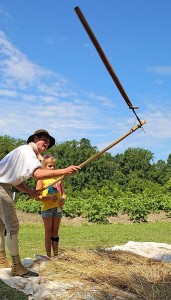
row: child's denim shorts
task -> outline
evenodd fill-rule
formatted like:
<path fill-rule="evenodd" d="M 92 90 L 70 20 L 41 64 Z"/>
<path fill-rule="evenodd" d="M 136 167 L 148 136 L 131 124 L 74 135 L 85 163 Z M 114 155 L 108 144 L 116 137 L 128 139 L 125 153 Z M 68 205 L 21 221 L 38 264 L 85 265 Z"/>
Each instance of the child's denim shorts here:
<path fill-rule="evenodd" d="M 62 209 L 61 207 L 55 207 L 57 208 L 52 208 L 41 212 L 41 215 L 43 219 L 48 218 L 62 218 L 63 214 Z"/>

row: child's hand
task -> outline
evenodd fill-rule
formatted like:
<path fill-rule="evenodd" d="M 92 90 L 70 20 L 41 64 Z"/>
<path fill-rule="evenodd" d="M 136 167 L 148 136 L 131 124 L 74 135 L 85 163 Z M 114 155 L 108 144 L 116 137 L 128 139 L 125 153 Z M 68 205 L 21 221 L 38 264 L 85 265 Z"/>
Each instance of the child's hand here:
<path fill-rule="evenodd" d="M 62 207 L 64 205 L 65 201 L 65 199 L 63 198 L 61 198 L 60 203 L 60 207 Z"/>

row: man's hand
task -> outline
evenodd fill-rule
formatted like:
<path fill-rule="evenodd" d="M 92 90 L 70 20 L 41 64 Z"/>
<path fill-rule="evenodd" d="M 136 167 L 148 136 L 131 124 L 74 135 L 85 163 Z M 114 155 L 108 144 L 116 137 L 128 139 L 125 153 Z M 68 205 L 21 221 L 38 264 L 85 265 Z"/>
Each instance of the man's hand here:
<path fill-rule="evenodd" d="M 75 173 L 81 169 L 79 166 L 73 165 L 71 166 L 70 166 L 64 169 L 65 173 L 65 175 L 68 175 L 77 174 Z"/>
<path fill-rule="evenodd" d="M 30 190 L 29 193 L 30 197 L 33 198 L 38 198 L 36 197 L 40 196 L 41 193 L 40 190 Z"/>
<path fill-rule="evenodd" d="M 24 183 L 24 182 L 20 184 L 16 186 L 15 186 L 18 190 L 27 194 L 31 197 L 29 198 L 35 198 L 39 196 L 40 195 L 40 191 L 38 190 L 32 189 L 32 188 L 28 186 Z"/>

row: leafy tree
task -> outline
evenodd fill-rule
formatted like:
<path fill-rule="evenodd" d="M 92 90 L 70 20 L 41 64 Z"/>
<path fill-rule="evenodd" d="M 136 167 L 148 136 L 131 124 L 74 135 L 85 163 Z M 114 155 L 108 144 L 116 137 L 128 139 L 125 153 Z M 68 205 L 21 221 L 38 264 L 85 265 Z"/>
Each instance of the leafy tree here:
<path fill-rule="evenodd" d="M 149 151 L 141 148 L 128 148 L 124 153 L 122 160 L 120 164 L 122 171 L 125 175 L 128 175 L 136 171 L 139 177 L 143 178 L 147 178 L 147 175 L 149 171 L 151 163 L 150 165 L 150 163 L 153 158 L 153 154 Z"/>
<path fill-rule="evenodd" d="M 152 181 L 161 184 L 159 185 L 164 185 L 169 179 L 171 176 L 171 169 L 170 164 L 166 163 L 162 160 L 159 160 L 159 161 L 151 166 L 151 169 L 149 173 Z"/>
<path fill-rule="evenodd" d="M 19 139 L 15 140 L 17 139 L 11 138 L 12 137 L 5 135 L 7 136 L 0 136 L 0 160 L 10 152 L 16 148 L 17 147 L 23 144 L 24 142 L 23 140 Z"/>
<path fill-rule="evenodd" d="M 164 191 L 171 192 L 171 176 L 166 183 L 165 183 L 163 187 L 164 187 Z"/>
<path fill-rule="evenodd" d="M 169 154 L 167 161 L 167 164 L 170 168 L 171 166 L 171 154 Z"/>

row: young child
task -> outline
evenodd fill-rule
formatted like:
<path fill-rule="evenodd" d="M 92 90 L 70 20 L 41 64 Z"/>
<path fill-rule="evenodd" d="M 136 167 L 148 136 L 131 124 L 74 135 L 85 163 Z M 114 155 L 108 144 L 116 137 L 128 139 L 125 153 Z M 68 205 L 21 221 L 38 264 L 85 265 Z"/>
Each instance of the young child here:
<path fill-rule="evenodd" d="M 62 207 L 64 204 L 66 197 L 62 181 L 60 181 L 55 184 L 44 190 L 41 195 L 36 199 L 42 201 L 41 208 L 41 215 L 44 223 L 45 233 L 45 246 L 47 260 L 51 258 L 51 247 L 55 258 L 58 254 L 59 234 L 59 228 L 62 216 Z M 43 165 L 46 170 L 51 170 L 55 169 L 56 162 L 56 158 L 52 155 L 44 155 Z M 52 179 L 38 180 L 37 183 L 36 189 L 40 190 L 48 186 L 58 178 L 50 178 Z"/>

